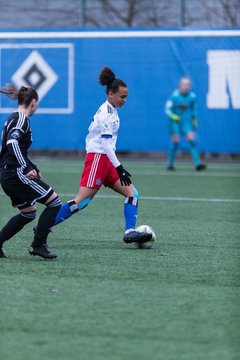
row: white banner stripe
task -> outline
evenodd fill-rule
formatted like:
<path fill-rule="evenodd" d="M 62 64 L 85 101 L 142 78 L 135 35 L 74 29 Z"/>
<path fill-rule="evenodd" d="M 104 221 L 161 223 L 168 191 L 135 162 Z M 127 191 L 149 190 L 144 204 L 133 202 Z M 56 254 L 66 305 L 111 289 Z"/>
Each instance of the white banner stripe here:
<path fill-rule="evenodd" d="M 25 32 L 27 31 L 19 32 L 0 32 L 0 39 L 53 39 L 70 39 L 93 38 L 172 38 L 207 37 L 240 37 L 240 30 L 214 30 L 208 29 L 210 30 L 142 30 L 120 31 L 58 31 L 48 31 L 50 32 L 43 31 Z"/>

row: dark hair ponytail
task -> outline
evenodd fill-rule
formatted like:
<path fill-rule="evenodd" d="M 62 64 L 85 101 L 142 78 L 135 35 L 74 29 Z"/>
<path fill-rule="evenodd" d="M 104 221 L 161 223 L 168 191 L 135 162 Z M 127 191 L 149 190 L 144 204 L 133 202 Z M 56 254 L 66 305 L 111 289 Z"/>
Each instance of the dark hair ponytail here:
<path fill-rule="evenodd" d="M 35 89 L 28 87 L 21 86 L 21 87 L 18 91 L 12 84 L 8 84 L 6 88 L 4 89 L 0 89 L 0 93 L 7 95 L 10 99 L 14 100 L 18 100 L 18 105 L 24 105 L 27 107 L 28 107 L 33 99 L 37 100 L 38 102 L 39 98 L 37 92 Z"/>
<path fill-rule="evenodd" d="M 100 73 L 99 78 L 99 83 L 104 86 L 106 86 L 106 90 L 107 94 L 111 91 L 114 93 L 116 93 L 119 89 L 120 86 L 127 87 L 126 83 L 122 80 L 118 78 L 116 78 L 114 73 L 110 68 L 106 67 L 104 67 Z"/>

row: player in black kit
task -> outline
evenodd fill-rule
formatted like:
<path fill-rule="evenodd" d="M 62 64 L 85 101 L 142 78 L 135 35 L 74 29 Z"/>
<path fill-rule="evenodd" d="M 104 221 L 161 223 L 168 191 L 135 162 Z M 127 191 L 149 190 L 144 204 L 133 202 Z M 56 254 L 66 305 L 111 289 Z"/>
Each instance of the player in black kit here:
<path fill-rule="evenodd" d="M 45 259 L 52 259 L 57 257 L 57 255 L 48 250 L 47 243 L 47 237 L 49 233 L 49 229 L 53 226 L 57 214 L 61 206 L 61 200 L 51 187 L 41 180 L 42 176 L 36 165 L 32 163 L 28 157 L 28 150 L 32 142 L 32 136 L 29 117 L 37 110 L 38 104 L 38 94 L 33 88 L 29 88 L 22 86 L 18 91 L 13 85 L 8 85 L 7 89 L 0 89 L 0 93 L 2 93 L 14 100 L 18 100 L 18 108 L 8 119 L 3 126 L 2 135 L 2 146 L 0 150 L 0 181 L 5 194 L 10 197 L 13 207 L 19 208 L 20 214 L 12 217 L 0 232 L 0 258 L 6 257 L 2 248 L 4 242 L 10 239 L 22 229 L 27 224 L 36 218 L 36 201 L 47 206 L 40 216 L 38 223 L 36 227 L 33 241 L 29 249 L 30 255 L 37 255 Z"/>

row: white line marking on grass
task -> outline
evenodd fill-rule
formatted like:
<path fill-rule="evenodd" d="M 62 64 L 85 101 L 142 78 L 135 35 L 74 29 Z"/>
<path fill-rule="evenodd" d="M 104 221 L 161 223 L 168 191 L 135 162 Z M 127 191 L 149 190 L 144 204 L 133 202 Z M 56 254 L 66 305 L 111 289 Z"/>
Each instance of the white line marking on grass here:
<path fill-rule="evenodd" d="M 164 201 L 173 201 L 194 202 L 201 202 L 222 203 L 240 203 L 240 199 L 234 199 L 214 198 L 203 198 L 183 197 L 171 197 L 151 196 L 140 196 L 140 199 L 143 200 Z M 118 199 L 123 197 L 120 195 L 97 194 L 95 197 L 97 199 Z M 76 196 L 76 194 L 70 193 L 60 193 L 59 196 L 63 197 L 67 197 L 71 198 Z"/>
<path fill-rule="evenodd" d="M 150 196 L 140 196 L 141 201 L 142 200 L 161 201 L 170 201 L 195 202 L 199 202 L 220 203 L 240 203 L 240 199 L 222 198 L 204 198 L 184 197 L 178 197 Z M 120 195 L 116 195 L 98 194 L 94 197 L 97 199 L 119 199 L 123 197 Z M 60 198 L 61 197 L 72 198 L 76 196 L 76 193 L 59 193 Z M 0 191 L 0 196 L 2 196 L 6 195 L 5 193 L 1 192 Z"/>
<path fill-rule="evenodd" d="M 139 176 L 165 176 L 186 177 L 217 177 L 240 178 L 240 172 L 239 174 L 235 173 L 218 173 L 214 172 L 214 173 L 209 172 L 205 173 L 183 172 L 168 172 L 170 173 L 165 172 L 161 172 L 161 170 L 157 171 L 150 171 L 146 170 L 145 172 L 144 169 L 141 173 L 141 171 L 132 171 L 132 175 Z M 56 174 L 60 173 L 65 174 L 77 174 L 81 175 L 82 169 L 83 168 L 79 169 L 68 169 L 70 170 L 65 169 L 61 169 L 57 170 L 53 169 L 43 169 L 42 173 L 51 173 Z"/>
<path fill-rule="evenodd" d="M 149 176 L 164 176 L 183 177 L 239 177 L 240 179 L 240 172 L 239 174 L 221 173 L 209 173 L 211 172 L 205 173 L 200 173 L 186 172 L 176 173 L 171 172 L 167 173 L 159 171 L 159 172 L 150 171 L 142 172 L 134 172 L 133 170 L 132 174 L 134 175 Z"/>

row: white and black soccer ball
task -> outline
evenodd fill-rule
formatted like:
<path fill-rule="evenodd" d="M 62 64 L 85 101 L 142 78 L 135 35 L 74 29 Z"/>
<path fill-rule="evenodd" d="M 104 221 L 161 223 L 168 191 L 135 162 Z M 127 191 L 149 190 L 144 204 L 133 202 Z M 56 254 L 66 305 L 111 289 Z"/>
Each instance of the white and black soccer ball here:
<path fill-rule="evenodd" d="M 143 232 L 152 234 L 152 236 L 151 240 L 148 241 L 143 243 L 136 243 L 136 246 L 139 248 L 144 249 L 148 249 L 152 248 L 153 245 L 156 239 L 156 236 L 154 231 L 151 226 L 145 225 L 139 225 L 135 230 L 139 232 Z"/>

